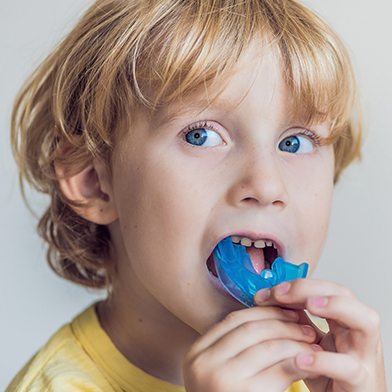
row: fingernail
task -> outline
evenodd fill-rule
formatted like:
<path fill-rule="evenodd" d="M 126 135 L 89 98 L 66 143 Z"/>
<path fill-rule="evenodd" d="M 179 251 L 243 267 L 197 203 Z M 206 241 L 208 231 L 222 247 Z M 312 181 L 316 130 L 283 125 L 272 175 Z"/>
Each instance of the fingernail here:
<path fill-rule="evenodd" d="M 283 309 L 283 311 L 287 316 L 289 318 L 293 320 L 295 320 L 299 319 L 299 317 L 298 313 L 292 310 L 287 309 Z"/>
<path fill-rule="evenodd" d="M 286 294 L 289 290 L 291 286 L 291 283 L 287 282 L 284 282 L 276 286 L 276 294 L 278 295 L 282 295 Z"/>
<path fill-rule="evenodd" d="M 311 346 L 315 352 L 319 352 L 324 351 L 321 346 L 317 345 L 318 344 L 315 344 L 311 345 Z"/>
<path fill-rule="evenodd" d="M 310 301 L 310 306 L 318 308 L 326 306 L 328 302 L 328 299 L 325 297 L 312 297 L 314 298 L 310 298 L 309 303 Z"/>
<path fill-rule="evenodd" d="M 302 325 L 301 327 L 305 335 L 310 336 L 315 336 L 315 332 L 313 328 L 309 326 L 306 325 Z"/>
<path fill-rule="evenodd" d="M 266 302 L 270 297 L 271 292 L 270 289 L 262 289 L 255 294 L 255 298 L 256 302 L 261 303 Z"/>
<path fill-rule="evenodd" d="M 308 366 L 314 363 L 314 358 L 312 355 L 308 354 L 299 354 L 296 359 L 298 364 L 304 366 Z"/>

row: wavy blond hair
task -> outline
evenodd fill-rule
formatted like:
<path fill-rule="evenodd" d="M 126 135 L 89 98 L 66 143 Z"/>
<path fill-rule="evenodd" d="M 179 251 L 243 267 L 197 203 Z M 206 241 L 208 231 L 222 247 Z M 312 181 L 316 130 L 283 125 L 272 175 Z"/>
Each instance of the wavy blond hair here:
<path fill-rule="evenodd" d="M 59 189 L 55 165 L 76 169 L 70 175 L 82 170 L 96 157 L 109 165 L 121 124 L 129 124 L 145 109 L 154 110 L 200 88 L 221 82 L 235 71 L 243 55 L 254 41 L 266 42 L 279 53 L 285 77 L 293 98 L 293 113 L 310 123 L 327 119 L 332 123 L 330 141 L 335 147 L 335 182 L 346 166 L 360 155 L 361 131 L 354 75 L 349 57 L 343 44 L 329 26 L 313 13 L 295 1 L 281 0 L 98 0 L 85 14 L 74 28 L 28 80 L 17 97 L 12 116 L 12 145 L 22 178 L 39 191 L 51 196 L 51 204 L 37 225 L 39 233 L 49 245 L 47 257 L 50 265 L 57 274 L 81 285 L 97 288 L 110 287 L 113 282 L 115 263 L 109 258 L 110 238 L 106 227 L 93 224 L 78 216 L 72 209 L 72 203 L 63 196 Z"/>

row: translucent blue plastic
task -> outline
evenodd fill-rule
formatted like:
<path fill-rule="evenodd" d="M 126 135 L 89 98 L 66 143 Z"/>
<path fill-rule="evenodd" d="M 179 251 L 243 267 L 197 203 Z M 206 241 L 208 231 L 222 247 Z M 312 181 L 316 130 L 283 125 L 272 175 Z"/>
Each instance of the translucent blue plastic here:
<path fill-rule="evenodd" d="M 308 263 L 303 263 L 298 266 L 285 261 L 280 257 L 275 260 L 270 269 L 264 269 L 259 275 L 254 269 L 249 256 L 242 245 L 233 244 L 229 236 L 218 243 L 213 252 L 216 270 L 220 281 L 225 288 L 232 296 L 245 305 L 249 307 L 255 306 L 253 299 L 254 295 L 258 290 L 271 287 L 285 281 L 289 281 L 306 277 L 308 270 Z"/>

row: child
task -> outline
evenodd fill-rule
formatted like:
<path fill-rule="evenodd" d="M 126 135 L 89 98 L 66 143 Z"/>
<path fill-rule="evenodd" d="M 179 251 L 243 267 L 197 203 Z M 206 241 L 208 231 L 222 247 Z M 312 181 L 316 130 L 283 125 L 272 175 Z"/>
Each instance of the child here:
<path fill-rule="evenodd" d="M 12 145 L 24 178 L 39 190 L 51 196 L 51 205 L 39 223 L 39 232 L 49 245 L 48 260 L 53 269 L 62 277 L 88 287 L 108 289 L 108 299 L 94 305 L 59 330 L 19 374 L 6 391 L 185 391 L 302 391 L 387 391 L 377 313 L 357 300 L 347 288 L 330 282 L 301 279 L 255 293 L 256 307 L 246 308 L 227 294 L 217 279 L 211 253 L 220 240 L 229 237 L 246 245 L 254 267 L 262 271 L 277 255 L 295 264 L 308 261 L 311 273 L 317 265 L 327 233 L 333 188 L 343 169 L 360 154 L 361 128 L 354 120 L 356 100 L 355 83 L 348 55 L 338 38 L 322 20 L 292 0 L 98 0 L 50 57 L 38 69 L 17 99 L 12 122 Z M 330 332 L 324 335 L 308 318 L 304 310 L 328 320 Z"/>

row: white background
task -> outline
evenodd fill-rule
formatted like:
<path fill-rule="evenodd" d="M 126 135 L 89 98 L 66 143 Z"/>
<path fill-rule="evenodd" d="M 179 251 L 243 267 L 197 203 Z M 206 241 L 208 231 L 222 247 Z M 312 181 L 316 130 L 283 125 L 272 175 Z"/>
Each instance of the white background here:
<path fill-rule="evenodd" d="M 336 189 L 329 237 L 324 254 L 314 276 L 347 285 L 364 302 L 377 310 L 382 318 L 382 329 L 389 386 L 392 389 L 392 256 L 390 250 L 392 243 L 392 3 L 388 0 L 306 0 L 307 4 L 333 25 L 348 46 L 360 81 L 367 131 L 362 163 L 355 164 L 346 171 Z M 36 220 L 27 209 L 20 196 L 17 172 L 9 147 L 9 119 L 13 100 L 20 86 L 27 76 L 66 32 L 70 30 L 76 19 L 91 3 L 84 0 L 21 0 L 9 1 L 1 0 L 0 9 L 0 390 L 4 390 L 6 386 L 30 356 L 34 354 L 57 329 L 89 304 L 103 296 L 58 279 L 45 263 L 45 248 L 35 232 Z M 43 211 L 47 199 L 29 192 L 29 198 L 33 207 L 38 214 Z"/>

